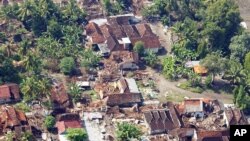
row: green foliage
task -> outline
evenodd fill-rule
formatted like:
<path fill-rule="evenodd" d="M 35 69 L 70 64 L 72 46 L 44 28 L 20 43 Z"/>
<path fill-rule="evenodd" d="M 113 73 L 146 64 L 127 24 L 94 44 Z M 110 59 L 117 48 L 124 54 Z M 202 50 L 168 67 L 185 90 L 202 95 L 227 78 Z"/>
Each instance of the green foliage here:
<path fill-rule="evenodd" d="M 12 132 L 8 132 L 5 137 L 6 139 L 6 141 L 14 141 L 14 138 L 13 140 L 14 136 L 14 133 Z"/>
<path fill-rule="evenodd" d="M 128 141 L 132 139 L 139 139 L 141 135 L 141 132 L 139 128 L 132 124 L 126 123 L 128 122 L 124 122 L 122 123 L 118 123 L 117 126 L 116 135 L 119 141 Z"/>
<path fill-rule="evenodd" d="M 102 0 L 103 5 L 106 11 L 107 15 L 111 15 L 122 14 L 123 11 L 129 7 L 132 3 L 132 1 L 130 0 L 119 0 L 112 2 L 109 0 Z"/>
<path fill-rule="evenodd" d="M 208 75 L 205 80 L 205 85 L 207 88 L 211 87 L 212 82 L 213 80 L 212 75 Z"/>
<path fill-rule="evenodd" d="M 31 110 L 31 108 L 25 103 L 21 102 L 16 104 L 15 103 L 15 108 L 22 111 L 26 112 L 30 112 Z"/>
<path fill-rule="evenodd" d="M 53 128 L 56 122 L 56 119 L 52 116 L 48 115 L 50 116 L 46 116 L 44 122 L 45 127 L 48 129 Z"/>
<path fill-rule="evenodd" d="M 21 135 L 20 141 L 36 141 L 36 140 L 32 133 L 30 132 L 22 132 Z"/>
<path fill-rule="evenodd" d="M 61 38 L 62 37 L 63 37 L 62 29 L 61 25 L 55 20 L 53 19 L 49 21 L 48 30 L 48 31 L 53 38 L 57 40 Z"/>
<path fill-rule="evenodd" d="M 34 15 L 33 16 L 32 22 L 31 24 L 31 28 L 35 36 L 41 36 L 43 32 L 45 32 L 47 29 L 47 22 L 45 18 L 40 15 L 36 14 Z"/>
<path fill-rule="evenodd" d="M 237 87 L 234 89 L 234 102 L 240 109 L 244 110 L 248 109 L 250 105 L 249 106 L 250 101 L 250 97 L 244 93 L 246 93 L 244 86 L 241 85 Z"/>
<path fill-rule="evenodd" d="M 71 57 L 64 57 L 61 61 L 59 65 L 60 67 L 61 72 L 62 72 L 67 75 L 68 75 L 72 74 L 76 66 L 74 59 Z"/>
<path fill-rule="evenodd" d="M 235 59 L 241 62 L 243 62 L 243 60 L 245 56 L 250 50 L 250 34 L 245 32 L 243 34 L 237 35 L 232 38 L 231 41 L 229 48 L 231 52 L 230 58 L 233 59 Z"/>
<path fill-rule="evenodd" d="M 228 67 L 228 63 L 226 59 L 221 57 L 221 55 L 217 53 L 213 53 L 209 54 L 200 62 L 202 66 L 203 66 L 208 69 L 208 71 L 214 75 L 224 72 L 225 72 Z"/>
<path fill-rule="evenodd" d="M 4 57 L 2 61 L 0 58 L 0 77 L 1 81 L 6 82 L 18 82 L 20 79 L 18 72 L 18 69 L 14 67 L 10 59 Z"/>
<path fill-rule="evenodd" d="M 100 61 L 101 58 L 91 50 L 90 49 L 86 49 L 82 54 L 80 58 L 81 62 L 81 65 L 88 68 L 93 68 L 97 66 Z"/>
<path fill-rule="evenodd" d="M 201 77 L 197 74 L 193 72 L 189 74 L 188 79 L 189 84 L 190 82 L 191 87 L 196 87 L 201 85 Z"/>
<path fill-rule="evenodd" d="M 136 42 L 133 48 L 133 51 L 138 53 L 140 56 L 144 55 L 145 51 L 144 47 L 144 43 L 140 41 L 139 41 L 137 42 Z"/>
<path fill-rule="evenodd" d="M 250 71 L 250 52 L 248 52 L 245 57 L 244 62 L 244 67 L 249 73 Z"/>
<path fill-rule="evenodd" d="M 164 58 L 163 61 L 162 66 L 163 64 L 163 74 L 167 79 L 171 79 L 172 80 L 177 79 L 178 75 L 177 68 L 178 66 L 176 64 L 176 58 L 174 57 L 168 56 Z"/>
<path fill-rule="evenodd" d="M 144 59 L 146 62 L 146 64 L 152 67 L 154 67 L 157 63 L 159 60 L 157 57 L 157 56 L 154 52 L 150 51 L 148 52 L 147 52 L 144 58 Z"/>
<path fill-rule="evenodd" d="M 244 83 L 247 73 L 246 75 L 246 71 L 242 68 L 244 67 L 238 62 L 240 61 L 234 60 L 230 60 L 229 63 L 229 69 L 227 69 L 223 77 L 225 77 L 223 78 L 227 80 L 232 84 L 242 84 L 243 81 Z"/>
<path fill-rule="evenodd" d="M 24 66 L 27 72 L 38 74 L 40 73 L 42 68 L 41 63 L 41 58 L 35 54 L 32 54 L 30 51 L 24 58 Z"/>
<path fill-rule="evenodd" d="M 23 95 L 24 100 L 25 102 L 29 102 L 33 100 L 36 100 L 45 96 L 49 97 L 48 96 L 50 95 L 51 85 L 48 79 L 46 78 L 41 78 L 35 75 L 31 76 L 24 79 L 22 81 L 20 85 L 20 89 Z"/>
<path fill-rule="evenodd" d="M 74 83 L 73 83 L 69 85 L 69 90 L 68 90 L 70 95 L 72 98 L 74 102 L 80 100 L 82 92 L 81 91 L 79 86 L 78 86 Z"/>
<path fill-rule="evenodd" d="M 68 4 L 64 7 L 62 9 L 62 15 L 64 23 L 67 24 L 75 23 L 82 24 L 84 20 L 85 22 L 85 17 L 87 16 L 85 12 L 81 9 L 79 7 L 77 3 L 78 2 L 74 0 L 70 0 Z"/>
<path fill-rule="evenodd" d="M 86 141 L 87 139 L 87 134 L 85 130 L 80 128 L 68 128 L 66 132 L 67 132 L 66 137 L 71 141 Z"/>

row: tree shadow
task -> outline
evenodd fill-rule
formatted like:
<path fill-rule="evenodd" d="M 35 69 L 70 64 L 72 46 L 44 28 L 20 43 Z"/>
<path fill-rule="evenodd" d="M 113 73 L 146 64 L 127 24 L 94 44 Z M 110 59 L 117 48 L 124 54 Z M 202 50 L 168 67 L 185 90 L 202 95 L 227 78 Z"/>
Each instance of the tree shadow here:
<path fill-rule="evenodd" d="M 215 79 L 210 89 L 214 91 L 214 92 L 219 94 L 223 93 L 227 93 L 229 94 L 233 93 L 233 88 L 230 83 L 220 79 L 216 79 L 216 81 Z"/>
<path fill-rule="evenodd" d="M 157 54 L 159 56 L 164 56 L 168 53 L 167 52 L 166 48 L 162 47 Z"/>

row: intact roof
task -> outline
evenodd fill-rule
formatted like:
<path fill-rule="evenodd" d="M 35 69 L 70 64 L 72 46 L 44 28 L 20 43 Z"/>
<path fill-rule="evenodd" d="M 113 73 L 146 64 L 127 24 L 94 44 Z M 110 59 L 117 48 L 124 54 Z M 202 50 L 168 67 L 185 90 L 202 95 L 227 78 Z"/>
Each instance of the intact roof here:
<path fill-rule="evenodd" d="M 101 31 L 101 30 L 97 24 L 93 22 L 92 22 L 85 26 L 86 33 L 89 37 L 90 35 L 92 39 L 92 42 L 95 44 L 102 43 L 106 40 L 105 39 Z"/>
<path fill-rule="evenodd" d="M 123 30 L 121 26 L 119 25 L 110 25 L 110 28 L 112 35 L 118 39 L 120 39 L 124 37 L 126 37 L 126 35 Z"/>
<path fill-rule="evenodd" d="M 133 25 L 123 25 L 122 27 L 127 36 L 131 38 L 139 38 L 140 36 L 140 35 L 137 30 L 135 26 Z"/>
<path fill-rule="evenodd" d="M 147 24 L 137 24 L 135 25 L 137 30 L 139 33 L 141 37 L 150 36 L 148 37 L 155 36 L 156 36 L 152 31 L 149 25 Z"/>
<path fill-rule="evenodd" d="M 128 105 L 136 103 L 138 104 L 142 102 L 142 97 L 140 93 L 134 93 L 136 94 L 130 93 L 127 93 L 123 94 L 115 94 L 109 95 L 109 96 L 105 98 L 106 102 L 107 105 L 110 106 L 119 106 Z"/>
<path fill-rule="evenodd" d="M 56 124 L 57 130 L 58 128 L 58 133 L 60 134 L 64 132 L 69 128 L 82 128 L 81 122 L 78 120 L 70 120 L 66 121 L 58 121 Z"/>
<path fill-rule="evenodd" d="M 195 67 L 194 65 L 194 72 L 198 74 L 206 74 L 208 71 L 206 68 L 200 65 L 196 65 Z"/>
<path fill-rule="evenodd" d="M 201 99 L 185 99 L 184 102 L 184 112 L 188 113 L 191 112 L 202 112 L 203 110 L 203 103 Z"/>
<path fill-rule="evenodd" d="M 136 83 L 135 79 L 131 78 L 125 78 L 126 82 L 127 82 L 130 93 L 140 93 L 140 92 Z"/>
<path fill-rule="evenodd" d="M 75 120 L 80 120 L 80 118 L 79 114 L 71 113 L 63 113 L 65 114 L 58 115 L 57 118 L 58 121 L 62 121 Z"/>
<path fill-rule="evenodd" d="M 144 115 L 146 122 L 151 130 L 151 134 L 164 133 L 168 132 L 168 131 L 176 128 L 180 126 L 179 125 L 175 125 L 171 112 L 167 109 L 156 109 L 158 110 L 153 110 L 145 112 Z"/>
<path fill-rule="evenodd" d="M 99 27 L 96 23 L 92 22 L 90 22 L 90 23 L 86 25 L 85 30 L 86 30 L 86 34 L 90 36 L 95 33 L 102 34 L 102 33 Z"/>
<path fill-rule="evenodd" d="M 111 36 L 111 29 L 109 25 L 105 24 L 100 26 L 101 31 L 105 38 L 109 38 L 107 37 Z"/>
<path fill-rule="evenodd" d="M 102 53 L 109 53 L 110 51 L 110 50 L 107 46 L 107 44 L 98 44 L 98 47 Z"/>
<path fill-rule="evenodd" d="M 0 99 L 7 99 L 11 98 L 11 95 L 9 87 L 7 85 L 4 85 L 0 86 Z"/>
<path fill-rule="evenodd" d="M 126 38 L 122 38 L 122 42 L 128 44 L 132 43 L 131 42 L 129 38 L 127 36 Z"/>
<path fill-rule="evenodd" d="M 117 48 L 119 43 L 118 42 L 114 37 L 110 36 L 107 38 L 107 42 L 106 40 L 108 48 L 112 51 L 113 50 L 115 50 L 116 46 Z"/>
<path fill-rule="evenodd" d="M 200 61 L 189 61 L 185 63 L 185 67 L 192 68 L 195 66 L 199 65 Z"/>
<path fill-rule="evenodd" d="M 11 94 L 13 94 L 14 99 L 20 99 L 20 94 L 19 85 L 14 83 L 8 83 L 10 84 L 6 84 L 10 89 Z"/>
<path fill-rule="evenodd" d="M 153 48 L 160 48 L 161 46 L 159 39 L 157 36 L 151 36 L 151 37 L 133 38 L 130 39 L 133 45 L 137 44 L 135 43 L 139 41 L 140 41 L 144 43 L 144 48 L 148 49 Z"/>

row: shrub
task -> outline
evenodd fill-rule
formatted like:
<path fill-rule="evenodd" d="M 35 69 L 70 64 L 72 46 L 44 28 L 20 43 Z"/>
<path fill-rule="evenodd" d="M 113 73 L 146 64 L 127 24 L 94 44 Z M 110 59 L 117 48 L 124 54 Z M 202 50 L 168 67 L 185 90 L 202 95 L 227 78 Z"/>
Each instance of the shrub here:
<path fill-rule="evenodd" d="M 53 128 L 56 122 L 55 118 L 54 117 L 49 115 L 50 116 L 46 116 L 44 123 L 46 128 L 51 129 L 49 128 Z"/>
<path fill-rule="evenodd" d="M 75 63 L 74 59 L 71 57 L 66 57 L 62 59 L 59 65 L 61 72 L 62 72 L 67 75 L 73 74 L 72 73 L 76 66 Z"/>

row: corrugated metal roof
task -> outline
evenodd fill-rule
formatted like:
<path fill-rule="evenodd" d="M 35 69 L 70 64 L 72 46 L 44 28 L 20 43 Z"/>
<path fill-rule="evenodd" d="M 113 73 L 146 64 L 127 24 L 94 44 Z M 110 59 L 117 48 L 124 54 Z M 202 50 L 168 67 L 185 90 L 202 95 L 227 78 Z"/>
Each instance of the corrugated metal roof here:
<path fill-rule="evenodd" d="M 131 93 L 140 93 L 140 92 L 137 86 L 135 79 L 131 78 L 125 78 L 128 85 L 129 89 Z"/>

